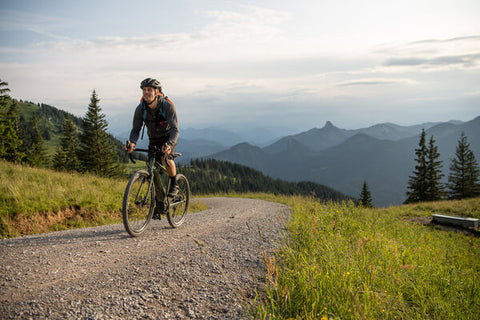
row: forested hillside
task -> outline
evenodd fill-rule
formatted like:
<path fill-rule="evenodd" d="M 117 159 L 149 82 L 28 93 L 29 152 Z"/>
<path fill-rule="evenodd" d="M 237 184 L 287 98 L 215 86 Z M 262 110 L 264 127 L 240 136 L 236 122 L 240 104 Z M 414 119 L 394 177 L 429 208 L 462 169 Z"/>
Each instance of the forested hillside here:
<path fill-rule="evenodd" d="M 205 194 L 223 192 L 266 192 L 276 194 L 313 196 L 319 199 L 339 201 L 353 199 L 331 188 L 315 183 L 306 181 L 296 183 L 273 178 L 266 176 L 259 171 L 237 164 L 229 162 L 210 159 L 198 160 L 192 160 L 190 166 L 181 166 L 179 171 L 185 174 L 190 181 L 192 194 Z"/>
<path fill-rule="evenodd" d="M 68 115 L 76 127 L 78 135 L 82 129 L 82 120 L 81 118 L 52 106 L 42 103 L 37 104 L 20 100 L 17 102 L 20 115 L 20 124 L 24 131 L 27 138 L 32 136 L 32 127 L 31 123 L 35 114 L 38 120 L 38 124 L 48 155 L 53 155 L 59 142 L 65 120 Z M 123 142 L 119 141 L 111 135 L 109 135 L 109 139 L 115 146 L 116 152 L 119 158 L 123 162 L 127 162 L 128 159 L 124 151 Z"/>

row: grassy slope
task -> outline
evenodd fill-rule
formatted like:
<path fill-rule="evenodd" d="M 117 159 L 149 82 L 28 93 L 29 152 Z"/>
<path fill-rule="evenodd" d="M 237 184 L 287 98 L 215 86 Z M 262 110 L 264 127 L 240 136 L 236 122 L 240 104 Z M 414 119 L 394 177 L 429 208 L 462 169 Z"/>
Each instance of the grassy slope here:
<path fill-rule="evenodd" d="M 121 212 L 123 195 L 128 179 L 110 179 L 84 174 L 59 172 L 48 169 L 31 168 L 27 166 L 17 165 L 0 160 L 0 238 L 82 227 L 100 225 L 112 223 L 121 223 Z M 203 207 L 201 203 L 195 203 L 190 206 L 190 211 L 196 211 Z M 139 163 L 135 165 L 129 165 L 128 170 L 132 172 L 145 165 Z"/>
<path fill-rule="evenodd" d="M 322 204 L 310 200 L 286 201 L 292 206 L 293 215 L 288 224 L 288 236 L 284 244 L 275 257 L 265 257 L 268 284 L 266 293 L 257 305 L 256 317 L 274 319 L 477 319 L 480 308 L 480 238 L 442 230 L 415 222 L 436 212 L 458 215 L 467 215 L 480 218 L 480 198 L 461 201 L 449 201 L 394 207 L 386 209 L 362 209 L 349 204 Z"/>
<path fill-rule="evenodd" d="M 95 176 L 72 173 L 63 173 L 45 169 L 35 169 L 2 161 L 0 165 L 0 233 L 2 237 L 8 237 L 74 227 L 79 227 L 120 221 L 121 203 L 126 180 L 100 178 Z"/>

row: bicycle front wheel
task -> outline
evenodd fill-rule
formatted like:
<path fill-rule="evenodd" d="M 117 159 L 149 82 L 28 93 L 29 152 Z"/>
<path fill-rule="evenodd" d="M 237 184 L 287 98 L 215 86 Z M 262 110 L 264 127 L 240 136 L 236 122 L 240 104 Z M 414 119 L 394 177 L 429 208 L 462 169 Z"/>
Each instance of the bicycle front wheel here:
<path fill-rule="evenodd" d="M 155 205 L 155 194 L 154 185 L 150 185 L 151 176 L 146 170 L 140 170 L 135 172 L 128 183 L 124 194 L 122 211 L 123 223 L 126 230 L 131 236 L 136 237 L 142 234 L 146 229 L 152 217 Z"/>
<path fill-rule="evenodd" d="M 175 228 L 181 225 L 185 220 L 189 205 L 190 191 L 188 180 L 185 176 L 181 174 L 177 174 L 176 179 L 177 185 L 179 188 L 178 194 L 170 201 L 170 207 L 167 213 L 167 219 L 170 225 Z"/>

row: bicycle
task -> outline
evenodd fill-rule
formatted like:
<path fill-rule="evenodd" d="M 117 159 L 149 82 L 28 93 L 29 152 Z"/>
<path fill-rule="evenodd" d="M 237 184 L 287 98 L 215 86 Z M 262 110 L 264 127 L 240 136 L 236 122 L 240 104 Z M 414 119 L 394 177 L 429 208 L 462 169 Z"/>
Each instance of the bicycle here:
<path fill-rule="evenodd" d="M 182 174 L 177 174 L 176 179 L 178 190 L 178 194 L 172 198 L 168 197 L 167 192 L 170 187 L 170 179 L 166 171 L 166 166 L 156 159 L 163 157 L 166 161 L 166 155 L 158 148 L 154 147 L 149 149 L 135 149 L 135 151 L 143 152 L 147 152 L 148 156 L 146 162 L 147 168 L 136 171 L 131 177 L 126 187 L 123 200 L 122 213 L 123 223 L 126 230 L 132 237 L 137 237 L 144 233 L 152 218 L 157 219 L 161 219 L 161 215 L 166 215 L 169 223 L 172 228 L 179 227 L 185 220 L 189 206 L 190 194 L 190 189 L 188 179 Z M 179 153 L 173 152 L 170 156 L 175 158 L 182 155 Z M 131 152 L 129 155 L 131 162 L 136 163 Z M 163 162 L 168 165 L 167 161 Z"/>

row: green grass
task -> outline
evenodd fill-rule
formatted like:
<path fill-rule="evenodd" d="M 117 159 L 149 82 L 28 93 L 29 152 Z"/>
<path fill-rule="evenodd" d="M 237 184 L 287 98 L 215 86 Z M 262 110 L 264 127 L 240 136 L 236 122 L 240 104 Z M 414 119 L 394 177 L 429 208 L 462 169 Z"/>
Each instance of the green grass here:
<path fill-rule="evenodd" d="M 85 210 L 96 212 L 105 211 L 117 211 L 121 209 L 121 203 L 117 200 L 122 197 L 125 186 L 125 180 L 119 179 L 106 179 L 91 175 L 58 172 L 47 169 L 30 168 L 26 166 L 16 165 L 2 161 L 0 173 L 0 215 L 11 214 L 15 215 L 24 214 L 28 215 L 36 213 L 42 213 L 61 210 L 67 208 L 81 208 Z"/>
<path fill-rule="evenodd" d="M 0 238 L 90 226 L 94 226 L 122 222 L 121 213 L 123 195 L 128 179 L 108 179 L 86 174 L 59 172 L 47 169 L 32 168 L 27 166 L 17 165 L 0 160 Z M 193 201 L 188 212 L 202 211 L 205 207 L 202 203 Z"/>
<path fill-rule="evenodd" d="M 387 209 L 367 209 L 355 207 L 352 203 L 345 204 L 321 204 L 311 199 L 297 198 L 289 200 L 293 214 L 287 226 L 288 234 L 282 247 L 275 256 L 265 256 L 267 286 L 265 294 L 260 294 L 255 312 L 255 318 L 272 319 L 477 319 L 480 311 L 480 239 L 458 233 L 443 231 L 411 221 L 411 217 L 431 215 L 435 211 L 459 214 L 469 210 L 477 217 L 480 209 L 480 199 L 452 202 L 443 202 L 395 207 Z"/>

